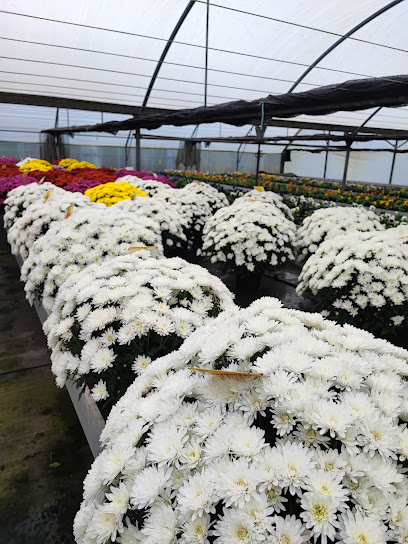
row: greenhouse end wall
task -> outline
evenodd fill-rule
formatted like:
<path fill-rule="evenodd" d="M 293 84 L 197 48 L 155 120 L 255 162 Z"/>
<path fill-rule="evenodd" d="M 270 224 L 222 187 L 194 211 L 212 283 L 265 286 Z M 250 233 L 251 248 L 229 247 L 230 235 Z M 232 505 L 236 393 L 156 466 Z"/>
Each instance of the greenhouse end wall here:
<path fill-rule="evenodd" d="M 135 166 L 135 150 L 134 146 L 128 149 L 128 159 L 126 160 L 124 147 L 112 146 L 95 146 L 66 144 L 67 156 L 83 161 L 88 161 L 97 165 L 118 168 L 126 166 Z M 167 169 L 176 169 L 177 148 L 141 147 L 141 169 L 148 171 L 159 171 Z M 232 172 L 237 171 L 237 151 L 201 149 L 201 171 L 213 173 Z M 0 156 L 14 156 L 20 159 L 27 156 L 40 157 L 40 144 L 36 143 L 6 142 L 0 142 Z M 260 170 L 272 173 L 278 173 L 280 166 L 280 153 L 261 153 Z M 246 172 L 256 172 L 256 153 L 244 152 L 240 155 L 239 170 Z"/>

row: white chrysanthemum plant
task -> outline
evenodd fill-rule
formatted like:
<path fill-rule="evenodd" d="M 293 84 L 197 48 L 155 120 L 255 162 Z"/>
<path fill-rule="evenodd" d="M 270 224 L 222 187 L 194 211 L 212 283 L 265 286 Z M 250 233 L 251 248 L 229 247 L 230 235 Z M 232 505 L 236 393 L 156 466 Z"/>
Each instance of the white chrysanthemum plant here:
<path fill-rule="evenodd" d="M 283 198 L 278 194 L 272 191 L 259 191 L 255 189 L 248 191 L 234 201 L 233 205 L 237 204 L 243 201 L 252 200 L 258 201 L 267 202 L 276 206 L 285 216 L 288 220 L 293 220 L 293 215 L 289 207 L 283 202 Z"/>
<path fill-rule="evenodd" d="M 202 235 L 204 226 L 209 218 L 212 217 L 212 209 L 209 199 L 197 194 L 192 190 L 185 190 L 183 189 L 168 191 L 160 194 L 160 198 L 169 204 L 175 207 L 182 218 L 186 221 L 187 225 L 184 230 L 187 239 L 191 246 L 195 248 L 201 247 L 202 243 Z"/>
<path fill-rule="evenodd" d="M 301 226 L 297 231 L 296 238 L 296 248 L 301 257 L 307 258 L 316 251 L 322 242 L 332 239 L 337 236 L 354 232 L 358 233 L 378 231 L 383 231 L 384 227 L 380 222 L 379 217 L 376 213 L 361 206 L 337 206 L 316 210 L 310 216 L 305 218 Z"/>
<path fill-rule="evenodd" d="M 176 207 L 162 200 L 158 196 L 153 198 L 148 197 L 126 200 L 121 201 L 115 204 L 115 208 L 129 212 L 137 216 L 149 217 L 159 224 L 165 253 L 167 248 L 180 247 L 188 241 L 184 232 L 187 227 L 187 221 L 179 212 Z"/>
<path fill-rule="evenodd" d="M 205 200 L 208 204 L 210 208 L 212 215 L 218 210 L 229 205 L 228 199 L 225 194 L 220 191 L 216 188 L 206 183 L 197 181 L 192 182 L 187 184 L 179 191 L 185 192 L 184 191 L 192 192 L 196 195 L 199 202 Z"/>
<path fill-rule="evenodd" d="M 36 239 L 45 234 L 51 226 L 58 224 L 65 218 L 73 213 L 74 208 L 79 209 L 86 207 L 90 207 L 101 206 L 105 208 L 104 204 L 91 203 L 89 199 L 80 193 L 71 193 L 67 191 L 57 192 L 52 188 L 46 193 L 44 198 L 40 198 L 31 204 L 25 209 L 20 218 L 16 219 L 9 229 L 7 235 L 7 239 L 10 244 L 13 255 L 19 255 L 25 260 L 28 256 L 29 250 Z"/>
<path fill-rule="evenodd" d="M 398 227 L 384 232 L 362 233 L 351 233 L 328 240 L 320 245 L 318 249 L 305 263 L 300 274 L 297 292 L 312 301 L 315 307 L 326 316 L 341 323 L 349 323 L 361 327 L 381 336 L 401 335 L 401 331 L 407 330 L 408 318 L 408 245 L 402 242 L 394 232 L 405 228 L 408 232 L 408 227 Z"/>
<path fill-rule="evenodd" d="M 5 212 L 3 219 L 5 228 L 8 229 L 21 217 L 26 209 L 32 204 L 38 201 L 43 201 L 47 194 L 51 191 L 54 199 L 57 195 L 61 197 L 65 195 L 66 191 L 50 183 L 46 182 L 42 184 L 32 183 L 26 185 L 22 185 L 15 188 L 9 192 L 5 201 Z"/>
<path fill-rule="evenodd" d="M 407 244 L 408 242 L 408 225 L 404 223 L 402 223 L 397 226 L 392 228 L 391 227 L 386 231 L 392 238 L 396 238 L 402 242 L 402 243 Z"/>
<path fill-rule="evenodd" d="M 263 298 L 244 310 L 222 314 L 211 323 L 195 331 L 178 350 L 154 362 L 138 377 L 112 411 L 102 435 L 107 445 L 95 461 L 84 482 L 84 500 L 74 522 L 74 534 L 78 544 L 139 542 L 169 544 L 245 544 L 262 542 L 293 544 L 308 542 L 378 543 L 403 542 L 407 532 L 408 508 L 408 479 L 406 473 L 408 450 L 408 430 L 404 422 L 408 415 L 408 352 L 351 326 L 340 326 L 320 316 L 282 308 L 278 300 Z"/>
<path fill-rule="evenodd" d="M 21 272 L 21 277 L 25 284 L 26 296 L 31 305 L 36 300 L 41 301 L 47 311 L 51 311 L 58 289 L 66 279 L 93 263 L 100 263 L 118 255 L 123 255 L 134 249 L 149 248 L 159 257 L 163 255 L 159 225 L 149 218 L 135 217 L 131 214 L 123 211 L 115 211 L 114 206 L 112 209 L 106 208 L 101 212 L 93 209 L 77 210 L 68 218 L 50 228 L 46 234 L 38 239 L 31 247 L 28 257 L 24 263 Z"/>
<path fill-rule="evenodd" d="M 259 279 L 267 267 L 276 267 L 294 258 L 293 249 L 296 228 L 294 223 L 286 218 L 282 212 L 275 205 L 265 201 L 251 200 L 245 199 L 228 207 L 221 209 L 211 218 L 207 222 L 204 228 L 202 250 L 198 250 L 197 254 L 210 258 L 212 263 L 220 263 L 225 270 L 237 272 L 237 276 L 245 281 L 250 281 L 251 276 Z"/>
<path fill-rule="evenodd" d="M 127 175 L 116 179 L 116 183 L 121 182 L 126 182 L 131 184 L 137 187 L 146 193 L 151 197 L 154 197 L 159 195 L 164 191 L 174 190 L 170 185 L 162 182 L 151 179 L 145 180 L 132 175 Z"/>
<path fill-rule="evenodd" d="M 100 265 L 92 265 L 69 277 L 59 290 L 52 313 L 43 326 L 48 338 L 48 344 L 52 351 L 52 367 L 58 386 L 62 387 L 68 379 L 74 380 L 79 388 L 88 387 L 95 401 L 106 401 L 105 405 L 111 406 L 121 397 L 137 375 L 143 374 L 150 362 L 179 348 L 185 338 L 209 319 L 217 316 L 222 311 L 235 307 L 231 293 L 219 279 L 200 266 L 188 263 L 180 258 L 164 259 L 154 259 L 146 252 L 141 258 L 138 253 L 113 258 Z"/>

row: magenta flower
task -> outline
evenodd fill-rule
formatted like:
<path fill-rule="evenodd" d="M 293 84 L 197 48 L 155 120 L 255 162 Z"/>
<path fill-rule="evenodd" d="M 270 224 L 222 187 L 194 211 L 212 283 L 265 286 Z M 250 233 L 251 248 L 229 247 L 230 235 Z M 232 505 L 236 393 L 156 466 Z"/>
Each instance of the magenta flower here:
<path fill-rule="evenodd" d="M 31 183 L 37 183 L 37 180 L 35 178 L 28 176 L 24 177 L 23 175 L 18 175 L 10 177 L 0 177 L 0 205 L 2 205 L 7 197 L 8 192 L 17 187 L 21 185 L 27 185 Z"/>

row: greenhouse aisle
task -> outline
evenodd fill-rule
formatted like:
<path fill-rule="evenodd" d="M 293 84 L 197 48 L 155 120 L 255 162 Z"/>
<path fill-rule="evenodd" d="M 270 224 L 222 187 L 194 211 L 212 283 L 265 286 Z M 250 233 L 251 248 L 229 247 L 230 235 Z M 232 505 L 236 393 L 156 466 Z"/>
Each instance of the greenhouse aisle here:
<path fill-rule="evenodd" d="M 29 306 L 24 297 L 23 285 L 19 280 L 19 270 L 7 244 L 5 232 L 1 223 L 0 235 L 0 391 L 0 544 L 66 544 L 74 542 L 72 535 L 72 521 L 81 500 L 83 479 L 93 460 L 67 391 L 56 388 L 49 366 L 50 362 L 45 339 L 35 311 Z"/>

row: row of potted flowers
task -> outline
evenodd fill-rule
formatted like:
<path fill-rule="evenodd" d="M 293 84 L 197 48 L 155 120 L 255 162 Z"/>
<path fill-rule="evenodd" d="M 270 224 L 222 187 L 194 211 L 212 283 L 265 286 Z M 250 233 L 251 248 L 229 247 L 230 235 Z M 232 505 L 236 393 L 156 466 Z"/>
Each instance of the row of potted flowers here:
<path fill-rule="evenodd" d="M 257 182 L 253 174 L 243 174 L 239 172 L 232 174 L 210 175 L 197 172 L 186 172 L 166 170 L 165 174 L 176 183 L 183 183 L 188 180 L 195 179 L 213 183 L 231 185 L 238 187 L 252 188 L 256 185 L 262 185 L 267 190 L 271 190 L 280 194 L 300 196 L 301 195 L 334 202 L 353 204 L 358 203 L 362 205 L 400 211 L 408 211 L 408 194 L 405 188 L 392 189 L 384 187 L 357 185 L 348 185 L 346 190 L 342 190 L 339 184 L 314 180 L 307 178 L 298 178 L 261 174 Z"/>
<path fill-rule="evenodd" d="M 126 198 L 117 203 L 97 202 L 108 195 L 74 195 L 47 184 L 35 184 L 13 189 L 6 204 L 5 222 L 9 233 L 21 218 L 26 226 L 14 229 L 23 232 L 39 225 L 29 215 L 60 210 L 59 219 L 44 224 L 27 246 L 28 252 L 22 273 L 28 295 L 41 298 L 51 314 L 44 327 L 52 353 L 52 366 L 59 385 L 72 378 L 82 386 L 88 384 L 96 401 L 110 403 L 121 397 L 111 412 L 101 438 L 106 445 L 84 481 L 84 501 L 75 519 L 74 534 L 78 544 L 146 542 L 193 544 L 267 542 L 301 544 L 313 538 L 319 542 L 404 542 L 408 534 L 408 481 L 405 470 L 408 453 L 408 390 L 406 381 L 408 352 L 355 327 L 341 327 L 319 315 L 284 309 L 276 299 L 261 299 L 245 310 L 239 309 L 223 283 L 202 268 L 177 258 L 163 259 L 159 224 L 146 215 L 131 213 L 120 206 L 137 206 L 163 196 Z M 196 188 L 162 193 L 193 193 L 195 201 L 208 206 L 214 215 L 203 222 L 203 251 L 219 261 L 239 266 L 284 262 L 299 244 L 291 212 L 273 192 L 249 192 L 230 206 L 217 207 L 216 199 L 203 196 L 211 190 L 195 183 Z M 336 239 L 327 227 L 315 241 L 305 225 L 302 239 L 310 254 Z M 361 235 L 386 232 L 378 220 L 359 208 Z M 140 247 L 155 246 L 155 256 Z"/>
<path fill-rule="evenodd" d="M 219 272 L 236 272 L 239 286 L 258 285 L 265 270 L 278 267 L 298 254 L 305 259 L 315 252 L 325 240 L 330 240 L 339 235 L 383 231 L 385 226 L 396 227 L 396 219 L 384 218 L 362 207 L 344 208 L 324 208 L 313 213 L 297 231 L 293 222 L 293 214 L 278 195 L 270 191 L 252 190 L 241 195 L 235 194 L 234 204 L 229 207 L 226 197 L 208 184 L 193 182 L 178 190 L 172 190 L 169 185 L 153 180 L 143 180 L 129 174 L 113 183 L 108 183 L 87 190 L 86 195 L 68 193 L 47 183 L 41 185 L 43 190 L 56 196 L 58 204 L 50 209 L 40 202 L 29 205 L 29 212 L 17 220 L 21 207 L 19 191 L 14 191 L 5 220 L 13 252 L 27 258 L 30 247 L 38 236 L 45 233 L 50 226 L 58 223 L 67 206 L 73 204 L 80 208 L 94 202 L 104 207 L 115 205 L 116 209 L 159 222 L 155 232 L 161 236 L 166 256 L 177 255 L 180 247 L 186 249 L 188 245 L 199 255 L 217 264 Z M 395 270 L 373 268 L 379 273 L 370 276 L 367 287 L 360 284 L 366 276 L 351 271 L 351 263 L 358 263 L 350 248 L 345 265 L 349 271 L 348 275 L 343 272 L 341 281 L 331 273 L 326 275 L 336 281 L 314 282 L 318 271 L 335 268 L 322 252 L 322 262 L 305 263 L 298 292 L 312 301 L 316 308 L 341 321 L 352 322 L 382 335 L 397 334 L 406 327 L 406 298 L 402 283 L 398 283 L 398 295 L 388 286 L 392 297 L 378 296 L 387 286 L 387 273 L 396 274 Z M 359 297 L 360 307 L 351 303 L 348 297 L 351 291 L 371 289 L 371 280 L 376 285 L 377 296 Z M 22 187 L 22 200 L 27 203 L 36 198 L 37 190 L 34 185 Z M 154 194 L 156 199 L 145 198 L 134 200 L 135 195 Z M 328 245 L 329 256 L 334 260 L 338 258 L 332 246 Z M 386 238 L 406 230 L 391 228 Z M 403 245 L 398 258 L 403 261 L 406 249 Z M 400 274 L 405 275 L 404 266 L 399 263 Z M 381 264 L 377 255 L 375 264 Z M 341 284 L 342 292 L 337 291 Z"/>

